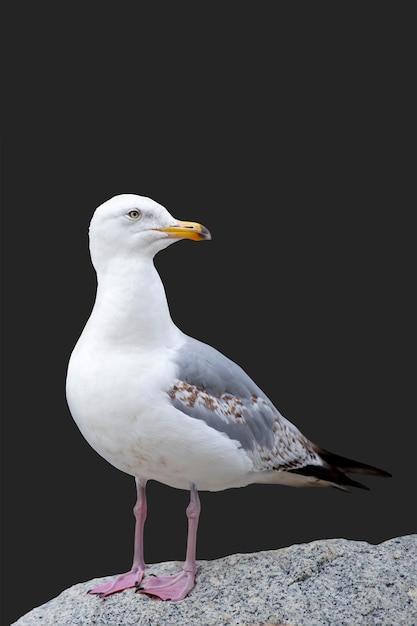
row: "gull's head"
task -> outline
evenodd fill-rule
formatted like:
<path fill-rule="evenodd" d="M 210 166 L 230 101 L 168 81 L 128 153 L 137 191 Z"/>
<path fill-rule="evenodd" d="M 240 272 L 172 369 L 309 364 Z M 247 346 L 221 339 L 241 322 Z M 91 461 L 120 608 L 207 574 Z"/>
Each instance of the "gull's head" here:
<path fill-rule="evenodd" d="M 102 204 L 96 209 L 92 218 L 89 231 L 91 256 L 95 268 L 104 264 L 113 258 L 134 257 L 140 256 L 152 258 L 158 252 L 172 243 L 181 239 L 189 239 L 197 241 L 210 239 L 211 235 L 207 229 L 199 223 L 179 220 L 173 217 L 162 205 L 147 197 L 131 194 L 122 194 L 113 197 Z"/>

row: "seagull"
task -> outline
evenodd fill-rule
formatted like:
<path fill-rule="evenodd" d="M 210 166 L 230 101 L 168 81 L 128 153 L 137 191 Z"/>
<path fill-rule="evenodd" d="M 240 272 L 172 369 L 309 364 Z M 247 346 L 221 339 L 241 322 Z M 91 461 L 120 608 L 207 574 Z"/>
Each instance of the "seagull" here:
<path fill-rule="evenodd" d="M 199 223 L 175 219 L 162 205 L 147 197 L 133 194 L 119 194 L 106 201 L 95 210 L 88 230 L 91 259 L 97 275 L 96 299 L 90 316 L 70 356 L 66 382 L 66 397 L 71 414 L 83 436 L 96 452 L 118 469 L 134 477 L 136 482 L 134 552 L 131 570 L 88 592 L 103 597 L 131 588 L 162 600 L 181 601 L 195 587 L 197 531 L 200 513 L 199 490 L 217 491 L 243 487 L 256 482 L 295 486 L 330 486 L 349 491 L 349 487 L 369 488 L 347 476 L 349 472 L 388 477 L 388 472 L 329 452 L 311 441 L 281 414 L 269 398 L 240 366 L 212 347 L 183 333 L 172 321 L 163 284 L 154 264 L 154 255 L 181 239 L 199 241 L 212 239 L 209 230 Z M 146 570 L 143 535 L 147 509 L 145 485 L 151 479 L 174 488 L 191 491 L 187 509 L 188 529 L 185 563 L 175 576 L 152 576 L 142 585 Z"/>

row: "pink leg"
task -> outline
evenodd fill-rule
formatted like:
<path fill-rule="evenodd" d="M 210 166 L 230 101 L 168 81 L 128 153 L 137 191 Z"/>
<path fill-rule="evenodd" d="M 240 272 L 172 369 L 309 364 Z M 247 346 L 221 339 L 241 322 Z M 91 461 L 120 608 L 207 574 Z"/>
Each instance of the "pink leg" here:
<path fill-rule="evenodd" d="M 198 525 L 201 506 L 196 486 L 193 483 L 190 487 L 190 502 L 187 508 L 186 512 L 188 520 L 188 530 L 186 559 L 182 570 L 178 575 L 170 576 L 152 577 L 146 584 L 144 588 L 139 589 L 140 593 L 145 593 L 153 596 L 157 596 L 163 600 L 179 601 L 186 597 L 194 586 L 197 567 L 196 564 L 196 546 Z"/>
<path fill-rule="evenodd" d="M 89 593 L 94 594 L 98 594 L 101 598 L 114 593 L 120 592 L 128 588 L 134 587 L 138 587 L 143 577 L 146 566 L 144 560 L 143 533 L 147 510 L 147 505 L 145 489 L 146 481 L 136 479 L 137 493 L 137 500 L 134 509 L 134 513 L 136 521 L 135 527 L 134 548 L 134 555 L 132 567 L 130 571 L 124 574 L 119 575 L 116 579 L 90 590 Z"/>

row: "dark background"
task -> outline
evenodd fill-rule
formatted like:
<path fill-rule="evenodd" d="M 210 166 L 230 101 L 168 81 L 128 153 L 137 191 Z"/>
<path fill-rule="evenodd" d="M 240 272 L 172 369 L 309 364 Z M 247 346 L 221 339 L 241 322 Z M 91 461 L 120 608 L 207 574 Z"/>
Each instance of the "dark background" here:
<path fill-rule="evenodd" d="M 186 332 L 216 347 L 241 365 L 292 422 L 322 447 L 392 471 L 393 479 L 364 479 L 371 490 L 346 495 L 333 490 L 306 490 L 260 485 L 217 493 L 203 493 L 197 558 L 212 559 L 233 553 L 271 549 L 327 537 L 343 537 L 375 543 L 416 531 L 416 371 L 415 14 L 413 2 L 295 2 L 247 3 L 101 3 L 3 2 L 2 43 L 4 54 L 2 204 L 3 264 L 2 503 L 2 625 L 7 624 L 75 583 L 128 570 L 132 559 L 134 481 L 103 461 L 80 436 L 64 400 L 67 361 L 93 306 L 96 279 L 89 259 L 87 231 L 94 208 L 113 195 L 126 192 L 150 196 L 179 218 L 203 222 L 213 234 L 210 243 L 180 242 L 156 257 L 175 322 Z M 147 562 L 184 559 L 188 494 L 149 482 L 149 511 L 145 537 Z"/>

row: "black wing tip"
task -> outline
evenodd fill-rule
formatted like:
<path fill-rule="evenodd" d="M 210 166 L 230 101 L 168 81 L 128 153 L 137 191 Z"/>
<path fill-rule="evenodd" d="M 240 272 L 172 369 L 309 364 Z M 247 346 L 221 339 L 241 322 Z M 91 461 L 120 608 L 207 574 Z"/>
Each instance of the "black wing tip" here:
<path fill-rule="evenodd" d="M 325 465 L 307 465 L 302 467 L 293 469 L 285 470 L 292 473 L 314 478 L 338 489 L 345 492 L 351 492 L 346 487 L 353 487 L 369 491 L 369 487 L 359 482 L 352 479 L 336 467 L 333 467 Z"/>
<path fill-rule="evenodd" d="M 391 478 L 392 474 L 386 471 L 371 465 L 356 461 L 349 458 L 338 455 L 316 446 L 315 450 L 324 461 L 332 467 L 336 468 L 342 472 L 366 474 L 368 475 L 372 475 L 384 478 Z"/>
<path fill-rule="evenodd" d="M 389 478 L 393 476 L 390 473 L 374 466 L 353 460 L 349 458 L 335 454 L 315 445 L 315 450 L 323 462 L 323 465 L 308 465 L 286 471 L 314 478 L 346 492 L 349 492 L 348 487 L 353 487 L 369 491 L 369 487 L 347 476 L 348 473 L 356 473 L 368 475 L 372 475 L 384 478 Z"/>

